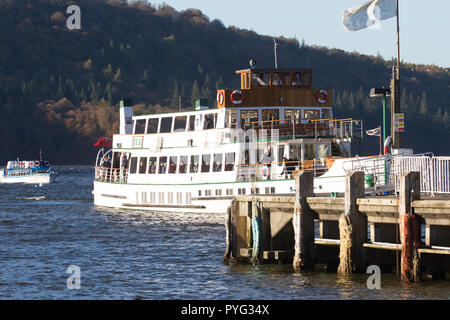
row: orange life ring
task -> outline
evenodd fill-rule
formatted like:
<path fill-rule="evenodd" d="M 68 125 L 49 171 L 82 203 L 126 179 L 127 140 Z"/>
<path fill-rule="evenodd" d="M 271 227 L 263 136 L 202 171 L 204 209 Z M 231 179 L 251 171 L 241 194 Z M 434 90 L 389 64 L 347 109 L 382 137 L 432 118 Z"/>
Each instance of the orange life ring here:
<path fill-rule="evenodd" d="M 319 103 L 323 104 L 327 102 L 328 98 L 328 94 L 326 90 L 321 89 L 316 92 L 316 99 Z"/>
<path fill-rule="evenodd" d="M 217 101 L 218 105 L 222 105 L 223 104 L 224 98 L 223 92 L 218 92 L 217 97 Z"/>
<path fill-rule="evenodd" d="M 230 98 L 234 105 L 235 104 L 241 104 L 244 98 L 244 96 L 241 90 L 235 90 L 231 93 Z"/>

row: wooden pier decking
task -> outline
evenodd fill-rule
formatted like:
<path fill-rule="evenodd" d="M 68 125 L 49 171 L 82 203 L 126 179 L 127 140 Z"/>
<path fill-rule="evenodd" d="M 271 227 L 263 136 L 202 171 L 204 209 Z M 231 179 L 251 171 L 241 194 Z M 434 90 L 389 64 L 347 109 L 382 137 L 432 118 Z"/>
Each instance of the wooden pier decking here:
<path fill-rule="evenodd" d="M 344 195 L 320 196 L 313 193 L 313 175 L 309 172 L 301 172 L 296 177 L 295 182 L 296 192 L 295 196 L 279 196 L 263 195 L 239 196 L 234 199 L 228 211 L 226 261 L 235 261 L 243 263 L 293 263 L 296 269 L 310 269 L 317 265 L 325 265 L 328 270 L 335 270 L 341 261 L 339 256 L 342 234 L 339 225 L 340 217 L 346 217 L 351 227 L 350 263 L 352 272 L 363 273 L 369 265 L 379 265 L 383 273 L 397 271 L 403 281 L 418 281 L 422 274 L 429 274 L 436 278 L 442 278 L 450 272 L 450 196 L 431 197 L 420 194 L 420 177 L 418 172 L 410 172 L 402 176 L 399 195 L 365 196 L 363 172 L 353 172 L 347 176 L 346 191 Z"/>

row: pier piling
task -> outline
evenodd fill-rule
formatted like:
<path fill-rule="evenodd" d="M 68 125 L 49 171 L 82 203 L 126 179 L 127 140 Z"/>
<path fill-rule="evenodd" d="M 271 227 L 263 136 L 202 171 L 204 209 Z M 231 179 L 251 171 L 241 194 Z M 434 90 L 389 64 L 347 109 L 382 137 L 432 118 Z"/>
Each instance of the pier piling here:
<path fill-rule="evenodd" d="M 223 261 L 234 261 L 242 263 L 292 263 L 295 270 L 311 269 L 322 264 L 329 271 L 338 269 L 339 274 L 356 273 L 364 273 L 369 265 L 377 264 L 384 273 L 401 268 L 401 280 L 409 282 L 419 280 L 421 273 L 428 272 L 435 278 L 441 278 L 450 272 L 450 196 L 442 195 L 438 198 L 424 195 L 428 199 L 422 199 L 420 192 L 420 175 L 416 172 L 409 172 L 401 177 L 399 195 L 366 195 L 364 172 L 352 172 L 347 175 L 345 195 L 331 195 L 314 193 L 314 178 L 312 172 L 300 172 L 295 177 L 295 194 L 287 195 L 260 194 L 256 195 L 239 195 L 232 202 L 227 215 L 227 248 Z M 421 227 L 424 223 L 424 241 L 421 243 Z M 320 230 L 315 230 L 317 224 Z"/>

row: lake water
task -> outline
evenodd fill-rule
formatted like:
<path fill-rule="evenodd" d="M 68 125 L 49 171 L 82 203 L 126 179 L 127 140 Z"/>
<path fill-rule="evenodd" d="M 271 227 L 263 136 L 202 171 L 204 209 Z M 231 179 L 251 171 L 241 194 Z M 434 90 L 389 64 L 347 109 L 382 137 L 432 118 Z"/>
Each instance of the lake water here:
<path fill-rule="evenodd" d="M 55 168 L 59 173 L 56 183 L 42 186 L 26 185 L 0 185 L 0 299 L 271 299 L 277 300 L 306 299 L 450 299 L 450 281 L 424 281 L 412 284 L 402 284 L 392 275 L 383 273 L 380 290 L 368 290 L 366 283 L 368 275 L 354 275 L 347 277 L 338 277 L 335 273 L 315 272 L 295 272 L 290 265 L 223 265 L 222 258 L 225 248 L 225 215 L 162 213 L 117 210 L 94 207 L 92 194 L 93 168 L 86 166 L 64 166 Z M 68 289 L 67 280 L 72 275 L 66 272 L 72 264 L 80 269 L 80 289 Z"/>

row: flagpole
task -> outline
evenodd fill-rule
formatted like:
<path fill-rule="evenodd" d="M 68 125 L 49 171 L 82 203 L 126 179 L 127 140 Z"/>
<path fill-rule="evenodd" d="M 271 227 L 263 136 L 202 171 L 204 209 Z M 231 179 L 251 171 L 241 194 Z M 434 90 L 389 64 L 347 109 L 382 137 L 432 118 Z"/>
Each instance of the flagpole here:
<path fill-rule="evenodd" d="M 397 29 L 397 70 L 396 79 L 399 80 L 400 78 L 400 46 L 399 27 L 399 0 L 396 0 L 396 11 Z"/>

